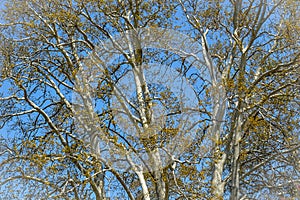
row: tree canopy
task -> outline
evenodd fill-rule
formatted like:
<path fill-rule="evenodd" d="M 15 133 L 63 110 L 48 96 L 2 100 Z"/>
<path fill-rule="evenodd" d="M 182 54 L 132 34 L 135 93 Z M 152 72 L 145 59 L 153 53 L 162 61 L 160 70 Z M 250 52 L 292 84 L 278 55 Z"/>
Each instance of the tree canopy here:
<path fill-rule="evenodd" d="M 300 121 L 300 75 L 300 37 L 300 3 L 295 0 L 89 0 L 6 0 L 1 8 L 0 23 L 0 199 L 138 199 L 142 200 L 159 199 L 296 199 L 300 197 L 299 127 Z"/>

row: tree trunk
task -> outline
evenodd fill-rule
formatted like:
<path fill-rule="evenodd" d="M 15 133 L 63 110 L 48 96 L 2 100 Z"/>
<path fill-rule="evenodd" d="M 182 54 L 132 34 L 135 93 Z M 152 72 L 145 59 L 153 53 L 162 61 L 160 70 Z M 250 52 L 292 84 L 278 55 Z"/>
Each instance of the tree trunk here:
<path fill-rule="evenodd" d="M 239 198 L 239 172 L 240 166 L 239 162 L 240 148 L 241 132 L 242 124 L 242 120 L 241 113 L 239 113 L 238 116 L 238 118 L 236 122 L 233 138 L 233 153 L 231 169 L 232 171 L 232 186 L 230 200 L 238 200 Z"/>

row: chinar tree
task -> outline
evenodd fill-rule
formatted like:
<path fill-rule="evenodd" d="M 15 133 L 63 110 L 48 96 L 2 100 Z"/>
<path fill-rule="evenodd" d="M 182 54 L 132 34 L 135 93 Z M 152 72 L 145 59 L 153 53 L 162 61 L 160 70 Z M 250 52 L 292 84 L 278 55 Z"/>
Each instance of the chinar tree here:
<path fill-rule="evenodd" d="M 299 129 L 299 71 L 299 41 L 300 25 L 299 2 L 295 0 L 212 0 L 208 1 L 196 0 L 51 0 L 7 0 L 3 6 L 0 21 L 0 84 L 0 175 L 0 199 L 160 199 L 294 199 L 300 196 Z"/>

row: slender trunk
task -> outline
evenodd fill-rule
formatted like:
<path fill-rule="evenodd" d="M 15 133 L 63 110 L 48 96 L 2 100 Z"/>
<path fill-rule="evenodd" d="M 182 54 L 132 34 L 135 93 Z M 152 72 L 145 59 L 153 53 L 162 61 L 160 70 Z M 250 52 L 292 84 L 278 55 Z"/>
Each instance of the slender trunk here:
<path fill-rule="evenodd" d="M 101 173 L 100 171 L 95 178 L 95 182 L 97 189 L 99 192 L 99 200 L 105 200 L 106 198 L 104 190 L 104 174 L 101 169 Z"/>
<path fill-rule="evenodd" d="M 156 148 L 155 150 L 151 152 L 152 160 L 153 158 L 154 163 L 152 164 L 153 168 L 154 179 L 155 179 L 156 192 L 158 199 L 162 199 L 162 200 L 166 198 L 166 188 L 165 183 L 163 179 L 163 171 L 162 167 L 161 158 L 158 149 Z"/>
<path fill-rule="evenodd" d="M 155 133 L 150 132 L 153 131 L 151 127 L 152 122 L 153 124 L 151 111 L 152 107 L 151 102 L 149 102 L 150 95 L 148 90 L 146 81 L 142 70 L 141 68 L 133 71 L 140 72 L 135 74 L 134 75 L 136 84 L 137 92 L 137 96 L 140 106 L 140 116 L 142 123 L 145 135 L 141 136 L 142 137 L 146 138 L 150 140 L 150 136 Z M 163 175 L 163 171 L 161 159 L 158 148 L 156 147 L 153 149 L 148 149 L 148 152 L 150 160 L 149 161 L 150 168 L 153 172 L 154 177 L 155 181 L 156 194 L 158 199 L 165 199 L 165 182 L 164 182 L 162 177 Z"/>
<path fill-rule="evenodd" d="M 136 175 L 137 174 L 142 187 L 143 193 L 143 198 L 146 200 L 150 200 L 150 193 L 149 193 L 145 178 L 142 171 L 136 171 Z"/>
<path fill-rule="evenodd" d="M 239 178 L 240 172 L 240 165 L 239 161 L 240 151 L 240 144 L 242 136 L 243 116 L 243 107 L 244 103 L 241 101 L 239 101 L 238 106 L 236 111 L 236 115 L 234 118 L 235 123 L 232 136 L 232 144 L 231 149 L 232 147 L 233 153 L 231 163 L 231 181 L 232 183 L 231 187 L 230 200 L 235 200 L 239 199 L 240 194 L 239 190 L 239 186 L 240 176 Z"/>
<path fill-rule="evenodd" d="M 225 162 L 227 157 L 227 153 L 221 150 L 219 145 L 222 126 L 221 125 L 223 121 L 225 114 L 226 101 L 224 89 L 223 89 L 221 85 L 220 87 L 215 87 L 212 94 L 213 96 L 213 109 L 214 107 L 213 114 L 213 124 L 211 125 L 210 134 L 214 142 L 213 147 L 214 145 L 214 154 L 215 158 L 214 163 L 214 168 L 212 182 L 212 193 L 215 199 L 216 198 L 222 198 L 224 194 L 224 190 L 225 182 L 223 182 L 222 177 Z"/>
<path fill-rule="evenodd" d="M 232 166 L 231 164 L 232 172 L 232 186 L 230 200 L 238 200 L 239 198 L 239 172 L 240 166 L 239 162 L 240 148 L 241 132 L 242 120 L 241 114 L 239 113 L 234 132 L 233 139 L 233 149 Z"/>
<path fill-rule="evenodd" d="M 220 81 L 221 74 L 218 74 L 217 70 L 215 70 L 211 57 L 209 53 L 205 35 L 204 35 L 202 39 L 203 53 L 205 61 L 210 72 L 212 87 L 210 95 L 211 95 L 213 101 L 212 104 L 213 109 L 212 118 L 212 123 L 208 131 L 210 138 L 212 142 L 212 146 L 214 149 L 213 155 L 215 156 L 214 161 L 214 165 L 212 183 L 211 181 L 212 187 L 212 195 L 216 198 L 222 198 L 224 194 L 224 188 L 225 184 L 222 179 L 223 169 L 224 171 L 224 165 L 227 157 L 227 153 L 221 151 L 220 144 L 220 138 L 222 130 L 222 124 L 224 120 L 225 114 L 226 104 L 227 100 L 226 99 L 226 95 L 224 87 L 222 84 L 222 78 Z"/>
<path fill-rule="evenodd" d="M 239 198 L 239 173 L 240 165 L 239 161 L 240 149 L 241 129 L 241 121 L 239 116 L 234 135 L 233 144 L 233 153 L 231 169 L 232 167 L 232 177 L 231 179 L 232 183 L 232 187 L 230 196 L 230 200 L 235 200 Z"/>
<path fill-rule="evenodd" d="M 220 158 L 215 160 L 213 175 L 212 183 L 212 194 L 215 199 L 222 199 L 224 192 L 225 182 L 222 181 L 222 177 L 224 165 L 227 156 L 224 152 L 220 157 Z"/>
<path fill-rule="evenodd" d="M 150 98 L 150 92 L 148 88 L 146 80 L 142 63 L 142 52 L 141 45 L 138 43 L 140 42 L 137 35 L 136 37 L 134 34 L 133 38 L 128 35 L 128 38 L 130 42 L 129 49 L 131 53 L 133 62 L 132 64 L 135 83 L 136 87 L 137 99 L 139 106 L 139 112 L 142 125 L 143 129 L 143 134 L 145 135 L 140 135 L 141 139 L 147 139 L 151 140 L 151 136 L 156 133 L 153 133 L 152 124 L 156 122 L 153 121 L 152 107 L 152 103 Z M 152 170 L 155 181 L 156 195 L 158 199 L 165 199 L 166 191 L 165 187 L 165 183 L 163 180 L 163 171 L 161 159 L 158 148 L 154 146 L 154 149 L 146 147 L 148 142 L 152 143 L 154 141 L 146 141 L 145 146 L 149 155 L 149 159 L 150 170 Z M 150 199 L 149 192 L 147 187 L 145 178 L 140 171 L 136 172 L 139 177 L 143 190 L 144 199 Z"/>
<path fill-rule="evenodd" d="M 236 111 L 235 124 L 233 131 L 232 140 L 232 147 L 233 153 L 231 165 L 231 173 L 232 173 L 231 177 L 232 185 L 231 189 L 230 200 L 235 200 L 239 199 L 239 176 L 240 166 L 239 162 L 240 150 L 240 143 L 242 135 L 242 128 L 243 118 L 242 113 L 243 115 L 244 101 L 248 102 L 247 101 L 244 92 L 244 88 L 246 87 L 244 82 L 245 78 L 245 74 L 246 58 L 246 53 L 242 53 L 241 59 L 239 67 L 240 70 L 237 82 L 238 87 L 238 91 L 237 93 L 239 98 L 238 99 Z"/>

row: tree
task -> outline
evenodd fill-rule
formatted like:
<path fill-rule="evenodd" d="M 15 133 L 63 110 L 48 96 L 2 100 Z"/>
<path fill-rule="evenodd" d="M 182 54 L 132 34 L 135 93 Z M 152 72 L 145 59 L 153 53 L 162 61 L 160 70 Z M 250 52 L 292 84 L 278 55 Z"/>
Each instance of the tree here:
<path fill-rule="evenodd" d="M 1 198 L 16 199 L 162 199 L 230 199 L 291 198 L 299 197 L 299 94 L 299 3 L 293 0 L 209 1 L 193 0 L 151 1 L 129 0 L 123 1 L 65 0 L 61 1 L 11 0 L 3 9 L 0 28 L 1 45 L 0 54 L 2 91 L 1 104 L 1 160 Z"/>
<path fill-rule="evenodd" d="M 231 159 L 229 172 L 231 173 L 231 199 L 235 199 L 239 196 L 241 180 L 238 176 L 243 176 L 241 166 L 251 161 L 251 165 L 257 160 L 258 154 L 263 157 L 276 149 L 281 150 L 292 144 L 298 148 L 297 143 L 288 142 L 287 137 L 298 142 L 297 129 L 294 122 L 295 118 L 291 121 L 287 120 L 298 114 L 292 110 L 286 112 L 289 103 L 294 103 L 299 94 L 295 89 L 299 87 L 299 80 L 296 76 L 299 72 L 299 55 L 297 51 L 299 47 L 296 41 L 299 26 L 295 25 L 293 31 L 287 27 L 297 21 L 298 12 L 292 9 L 300 5 L 292 1 L 288 2 L 277 1 L 272 3 L 265 1 L 251 1 L 247 2 L 241 1 L 231 2 L 231 6 L 226 2 L 220 3 L 219 1 L 209 2 L 207 12 L 201 12 L 198 1 L 180 2 L 189 22 L 197 32 L 203 44 L 208 66 L 215 66 L 219 71 L 219 79 L 212 86 L 218 93 L 215 105 L 217 115 L 222 119 L 224 115 L 223 109 L 218 110 L 218 103 L 222 102 L 219 107 L 224 107 L 228 101 L 228 113 L 231 117 L 226 136 L 221 138 L 219 132 L 215 131 L 217 141 L 221 140 L 221 145 L 216 145 L 218 151 L 213 174 L 213 193 L 217 196 L 223 196 L 225 183 L 222 179 L 226 160 Z M 250 138 L 256 133 L 266 136 L 266 127 L 270 128 L 267 132 L 268 138 L 264 138 L 263 151 L 260 147 L 261 143 L 256 143 L 263 138 L 258 136 L 254 144 Z M 258 162 L 257 166 L 245 167 L 245 171 L 264 165 L 272 159 Z M 223 41 L 216 40 L 210 44 L 207 39 L 221 37 Z M 284 101 L 289 101 L 284 107 L 278 106 Z M 231 13 L 227 10 L 228 6 L 234 7 Z M 286 14 L 289 9 L 288 17 L 280 18 Z M 283 124 L 281 117 L 289 123 Z M 276 160 L 274 165 L 278 165 L 280 161 Z M 282 153 L 277 151 L 274 156 Z M 256 178 L 250 178 L 252 183 Z M 262 123 L 263 130 L 259 129 Z M 293 125 L 292 129 L 285 130 Z M 272 144 L 275 139 L 276 146 Z M 244 178 L 249 174 L 245 172 Z M 272 149 L 267 151 L 268 147 Z M 279 9 L 278 13 L 274 12 Z"/>

